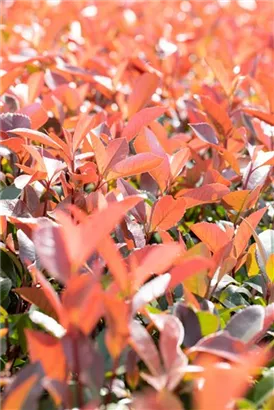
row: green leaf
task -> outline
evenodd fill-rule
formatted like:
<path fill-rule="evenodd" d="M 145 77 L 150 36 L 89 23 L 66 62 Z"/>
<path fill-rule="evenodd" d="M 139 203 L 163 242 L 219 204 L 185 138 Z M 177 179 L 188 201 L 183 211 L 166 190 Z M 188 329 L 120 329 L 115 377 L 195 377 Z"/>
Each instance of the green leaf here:
<path fill-rule="evenodd" d="M 12 285 L 12 281 L 7 277 L 1 276 L 0 279 L 0 291 L 1 303 L 6 299 L 11 289 Z"/>
<path fill-rule="evenodd" d="M 27 352 L 27 343 L 25 335 L 25 331 L 28 327 L 29 329 L 33 328 L 33 326 L 28 314 L 22 314 L 17 323 L 18 340 L 23 353 L 26 354 Z"/>
<path fill-rule="evenodd" d="M 237 410 L 257 410 L 257 407 L 250 401 L 246 399 L 240 399 L 238 400 L 237 401 Z"/>
<path fill-rule="evenodd" d="M 12 286 L 15 287 L 20 287 L 21 281 L 19 276 L 15 265 L 12 258 L 13 257 L 20 263 L 17 258 L 16 255 L 11 254 L 11 252 L 1 249 L 0 253 L 1 267 L 1 276 L 4 276 L 9 278 L 12 282 Z"/>
<path fill-rule="evenodd" d="M 225 307 L 230 308 L 241 305 L 248 306 L 250 306 L 249 305 L 248 301 L 240 294 L 244 294 L 249 297 L 253 297 L 252 296 L 248 290 L 242 287 L 239 287 L 234 285 L 230 285 L 225 288 L 225 289 L 221 294 L 220 299 L 219 299 Z"/>
<path fill-rule="evenodd" d="M 201 329 L 202 336 L 206 336 L 210 334 L 214 333 L 218 330 L 219 326 L 219 318 L 211 313 L 206 311 L 200 311 L 196 313 L 196 314 L 199 320 Z"/>
<path fill-rule="evenodd" d="M 21 189 L 16 188 L 15 185 L 10 185 L 12 186 L 7 186 L 7 187 L 0 191 L 0 200 L 4 200 L 8 199 L 13 200 L 11 199 L 16 199 L 20 196 L 21 192 Z"/>
<path fill-rule="evenodd" d="M 252 390 L 251 394 L 249 398 L 258 406 L 260 405 L 270 397 L 274 390 L 274 367 L 267 369 L 264 373 L 264 375 Z"/>

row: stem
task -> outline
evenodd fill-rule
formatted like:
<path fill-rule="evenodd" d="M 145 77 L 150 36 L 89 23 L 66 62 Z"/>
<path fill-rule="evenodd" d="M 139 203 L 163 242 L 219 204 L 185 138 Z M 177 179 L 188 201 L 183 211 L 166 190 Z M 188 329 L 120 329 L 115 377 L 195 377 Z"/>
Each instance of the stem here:
<path fill-rule="evenodd" d="M 49 195 L 50 181 L 46 186 L 46 191 L 44 197 L 44 205 L 43 216 L 46 216 L 47 212 L 47 205 L 49 197 Z"/>
<path fill-rule="evenodd" d="M 77 400 L 77 406 L 78 408 L 82 408 L 84 404 L 83 399 L 83 388 L 82 383 L 79 376 L 80 376 L 80 370 L 81 372 L 80 365 L 78 352 L 78 348 L 76 335 L 74 335 L 73 338 L 73 347 L 74 365 L 74 369 L 76 386 Z"/>
<path fill-rule="evenodd" d="M 109 391 L 107 395 L 106 394 L 105 406 L 106 406 L 111 403 L 112 389 L 114 381 L 116 375 L 116 371 L 118 367 L 119 363 L 119 356 L 116 358 L 115 359 L 113 365 L 111 378 L 110 380 Z"/>
<path fill-rule="evenodd" d="M 246 189 L 251 175 L 254 170 L 253 171 L 252 165 L 251 163 L 246 180 L 243 186 L 243 190 L 244 190 Z"/>

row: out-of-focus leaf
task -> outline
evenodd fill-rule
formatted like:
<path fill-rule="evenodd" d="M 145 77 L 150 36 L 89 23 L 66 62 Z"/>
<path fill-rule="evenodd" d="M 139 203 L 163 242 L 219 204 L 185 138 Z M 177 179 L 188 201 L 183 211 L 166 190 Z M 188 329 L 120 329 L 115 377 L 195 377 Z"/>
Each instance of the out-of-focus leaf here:
<path fill-rule="evenodd" d="M 256 407 L 257 408 L 264 403 L 267 399 L 273 395 L 274 381 L 273 383 L 274 377 L 274 369 L 273 367 L 265 370 L 261 379 L 255 385 L 248 397 L 250 398 Z"/>
<path fill-rule="evenodd" d="M 20 195 L 22 191 L 21 189 L 16 188 L 16 186 L 14 185 L 10 185 L 12 186 L 9 186 L 0 191 L 0 199 L 3 200 L 10 200 L 17 199 Z"/>
<path fill-rule="evenodd" d="M 190 257 L 185 259 L 182 263 L 174 267 L 170 272 L 171 276 L 171 280 L 169 284 L 169 288 L 173 288 L 188 278 L 190 278 L 195 275 L 200 273 L 200 272 L 211 268 L 212 264 L 211 260 L 201 256 Z"/>
<path fill-rule="evenodd" d="M 228 97 L 230 95 L 232 87 L 232 84 L 231 77 L 220 59 L 216 59 L 212 57 L 207 56 L 205 59 L 206 62 L 209 66 L 213 72 L 215 76 L 222 86 Z"/>
<path fill-rule="evenodd" d="M 148 392 L 137 395 L 133 402 L 135 410 L 165 410 L 169 409 L 176 410 L 184 410 L 181 403 L 176 396 L 171 393 L 167 391 L 157 392 L 150 390 L 146 391 Z"/>
<path fill-rule="evenodd" d="M 1 301 L 4 301 L 7 297 L 11 289 L 12 285 L 12 281 L 7 277 L 5 277 L 1 276 L 0 279 L 1 298 Z"/>
<path fill-rule="evenodd" d="M 134 296 L 132 302 L 132 308 L 133 312 L 137 312 L 141 307 L 162 295 L 166 290 L 168 286 L 171 277 L 168 273 L 153 279 L 141 287 L 141 288 Z"/>
<path fill-rule="evenodd" d="M 137 321 L 132 321 L 130 328 L 131 340 L 131 344 L 133 348 L 145 363 L 149 370 L 152 375 L 157 376 L 161 375 L 162 371 L 162 367 L 157 349 L 150 336 L 146 329 Z"/>
<path fill-rule="evenodd" d="M 219 327 L 219 320 L 217 316 L 209 312 L 203 311 L 197 312 L 197 314 L 199 320 L 201 329 L 202 336 L 206 336 L 211 334 L 217 332 L 217 331 Z"/>
<path fill-rule="evenodd" d="M 272 303 L 265 309 L 264 307 L 257 305 L 248 307 L 241 311 L 236 313 L 229 322 L 226 327 L 226 331 L 228 331 L 230 335 L 239 339 L 247 343 L 255 342 L 256 340 L 260 339 L 267 330 L 274 322 L 274 304 Z"/>
<path fill-rule="evenodd" d="M 177 303 L 175 307 L 174 314 L 177 316 L 184 326 L 185 332 L 183 343 L 185 347 L 190 347 L 196 344 L 202 337 L 200 322 L 197 316 L 193 310 L 189 307 L 185 306 L 181 303 Z"/>
<path fill-rule="evenodd" d="M 21 410 L 25 405 L 29 410 L 34 410 L 37 408 L 38 400 L 43 390 L 41 379 L 44 373 L 41 366 L 39 362 L 37 362 L 27 366 L 19 372 L 17 376 L 14 380 L 8 387 L 5 392 L 5 395 L 3 399 L 2 406 L 2 410 Z"/>
<path fill-rule="evenodd" d="M 39 361 L 42 365 L 44 371 L 47 377 L 58 380 L 64 381 L 67 375 L 67 366 L 66 362 L 67 360 L 65 356 L 61 341 L 54 337 L 44 333 L 32 330 L 27 330 L 26 334 L 31 361 L 34 362 Z"/>
<path fill-rule="evenodd" d="M 274 254 L 270 254 L 267 260 L 267 262 L 265 268 L 266 273 L 268 277 L 273 284 L 274 280 Z"/>
<path fill-rule="evenodd" d="M 156 74 L 150 73 L 145 73 L 139 77 L 135 84 L 132 92 L 128 100 L 128 116 L 129 118 L 145 106 L 145 105 L 149 100 L 156 89 L 159 82 L 159 78 Z"/>
<path fill-rule="evenodd" d="M 260 249 L 257 243 L 256 248 L 256 256 L 260 270 L 266 273 L 267 262 L 271 256 L 271 254 L 273 259 L 274 249 L 274 230 L 269 229 L 264 231 L 258 235 L 259 241 L 261 242 L 261 246 Z M 261 254 L 262 252 L 263 250 L 263 255 Z M 273 271 L 272 274 L 273 276 Z"/>

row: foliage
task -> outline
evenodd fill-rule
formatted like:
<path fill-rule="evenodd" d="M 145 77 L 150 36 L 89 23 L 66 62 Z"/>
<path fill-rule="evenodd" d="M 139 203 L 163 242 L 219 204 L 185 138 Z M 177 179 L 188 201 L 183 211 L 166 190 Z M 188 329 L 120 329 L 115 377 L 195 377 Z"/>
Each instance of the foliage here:
<path fill-rule="evenodd" d="M 273 189 L 274 139 L 273 5 L 266 1 L 106 1 L 18 1 L 4 2 L 1 30 L 2 56 L 1 85 L 1 225 L 1 365 L 3 409 L 130 409 L 134 410 L 183 409 L 270 409 L 273 405 L 274 266 Z"/>

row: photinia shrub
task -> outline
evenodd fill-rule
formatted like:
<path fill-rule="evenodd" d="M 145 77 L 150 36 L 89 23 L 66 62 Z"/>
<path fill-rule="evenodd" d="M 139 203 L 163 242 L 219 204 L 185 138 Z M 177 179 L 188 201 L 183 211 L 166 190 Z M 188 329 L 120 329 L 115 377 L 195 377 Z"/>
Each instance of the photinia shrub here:
<path fill-rule="evenodd" d="M 114 410 L 188 410 L 269 409 L 274 407 L 273 385 L 274 287 L 273 173 L 274 157 L 274 62 L 273 4 L 263 0 L 143 1 L 93 0 L 6 0 L 2 3 L 0 92 L 1 180 L 0 202 L 1 278 L 0 340 L 1 344 L 1 390 L 3 410 L 49 409 Z"/>

